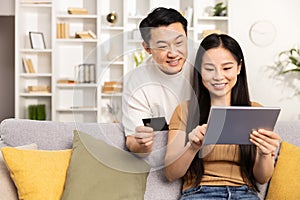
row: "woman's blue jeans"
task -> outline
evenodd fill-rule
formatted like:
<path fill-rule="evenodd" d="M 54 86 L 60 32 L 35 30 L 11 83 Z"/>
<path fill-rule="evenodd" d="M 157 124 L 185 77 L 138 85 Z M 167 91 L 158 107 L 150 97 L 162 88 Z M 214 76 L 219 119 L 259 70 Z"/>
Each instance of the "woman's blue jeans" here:
<path fill-rule="evenodd" d="M 238 187 L 232 186 L 199 186 L 188 189 L 184 191 L 183 192 L 181 197 L 180 200 L 240 200 L 238 199 L 245 200 L 257 200 L 261 199 L 258 196 L 257 192 L 253 189 L 245 185 L 241 186 L 236 186 Z"/>

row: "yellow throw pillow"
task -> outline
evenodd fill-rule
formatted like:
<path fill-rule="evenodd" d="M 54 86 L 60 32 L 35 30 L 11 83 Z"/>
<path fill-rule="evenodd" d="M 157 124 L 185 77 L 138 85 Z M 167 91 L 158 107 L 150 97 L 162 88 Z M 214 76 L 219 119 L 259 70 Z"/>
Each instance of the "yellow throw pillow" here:
<path fill-rule="evenodd" d="M 17 188 L 18 192 L 19 199 L 28 200 L 60 200 L 61 196 L 63 192 L 67 169 L 68 168 L 71 155 L 72 151 L 71 149 L 65 150 L 59 150 L 55 151 L 47 150 L 22 150 L 11 147 L 5 147 L 1 149 L 6 164 L 10 172 L 10 174 Z"/>
<path fill-rule="evenodd" d="M 14 184 L 13 180 L 11 179 L 9 170 L 8 170 L 3 158 L 1 151 L 0 154 L 0 200 L 14 200 L 18 199 L 17 195 L 17 191 Z M 37 149 L 37 144 L 33 143 L 31 144 L 25 145 L 16 147 L 14 148 L 23 149 Z"/>
<path fill-rule="evenodd" d="M 286 200 L 295 199 L 300 199 L 300 167 L 299 169 L 300 163 L 300 147 L 293 145 L 283 141 L 281 144 L 280 150 L 278 158 L 273 175 L 271 179 L 266 199 L 268 200 L 281 199 L 288 199 Z"/>

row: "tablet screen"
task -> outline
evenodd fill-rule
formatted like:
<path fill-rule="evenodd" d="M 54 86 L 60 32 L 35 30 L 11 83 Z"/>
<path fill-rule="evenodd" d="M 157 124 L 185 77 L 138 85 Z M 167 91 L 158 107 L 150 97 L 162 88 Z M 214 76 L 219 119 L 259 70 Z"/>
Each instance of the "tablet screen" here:
<path fill-rule="evenodd" d="M 251 131 L 260 129 L 273 130 L 277 120 L 280 112 L 280 108 L 276 107 L 256 107 L 236 106 L 222 107 L 212 106 L 211 108 L 207 125 L 207 128 L 203 144 L 252 144 L 249 140 Z"/>

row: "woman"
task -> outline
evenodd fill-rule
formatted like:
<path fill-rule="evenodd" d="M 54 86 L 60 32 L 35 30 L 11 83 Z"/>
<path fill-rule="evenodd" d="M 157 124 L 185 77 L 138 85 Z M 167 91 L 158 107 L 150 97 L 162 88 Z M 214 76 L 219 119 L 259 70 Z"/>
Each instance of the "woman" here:
<path fill-rule="evenodd" d="M 279 135 L 271 131 L 261 129 L 252 131 L 250 135 L 250 141 L 255 145 L 212 145 L 202 146 L 202 142 L 206 131 L 206 125 L 210 108 L 212 106 L 259 106 L 259 104 L 251 102 L 249 96 L 244 58 L 242 51 L 237 41 L 225 34 L 213 34 L 206 37 L 201 43 L 196 56 L 193 85 L 196 98 L 182 104 L 176 108 L 169 125 L 168 144 L 165 160 L 166 164 L 165 173 L 168 180 L 172 181 L 183 177 L 183 184 L 181 200 L 194 199 L 228 199 L 232 198 L 249 199 L 259 199 L 257 193 L 258 189 L 256 183 L 266 183 L 272 175 L 274 168 L 274 158 L 275 152 L 279 145 L 280 138 Z"/>

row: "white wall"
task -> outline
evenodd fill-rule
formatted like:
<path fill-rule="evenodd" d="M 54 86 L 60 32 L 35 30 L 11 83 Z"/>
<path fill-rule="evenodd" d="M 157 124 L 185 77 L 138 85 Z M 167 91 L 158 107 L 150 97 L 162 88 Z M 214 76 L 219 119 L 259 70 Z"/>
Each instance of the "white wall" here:
<path fill-rule="evenodd" d="M 286 81 L 275 80 L 275 78 L 271 76 L 273 72 L 266 66 L 274 64 L 278 52 L 289 49 L 297 44 L 300 48 L 300 29 L 299 24 L 300 14 L 299 10 L 300 6 L 300 0 L 229 0 L 229 14 L 230 20 L 229 29 L 229 34 L 238 40 L 243 49 L 245 58 L 250 91 L 252 100 L 257 101 L 266 106 L 278 106 L 282 108 L 279 120 L 291 120 L 300 119 L 300 95 L 296 96 L 294 94 L 294 90 L 288 86 Z M 266 47 L 258 47 L 251 43 L 249 36 L 249 30 L 253 22 L 258 20 L 267 20 L 272 22 L 275 26 L 277 31 L 275 40 L 272 44 Z M 298 83 L 300 83 L 300 72 L 298 74 Z"/>

